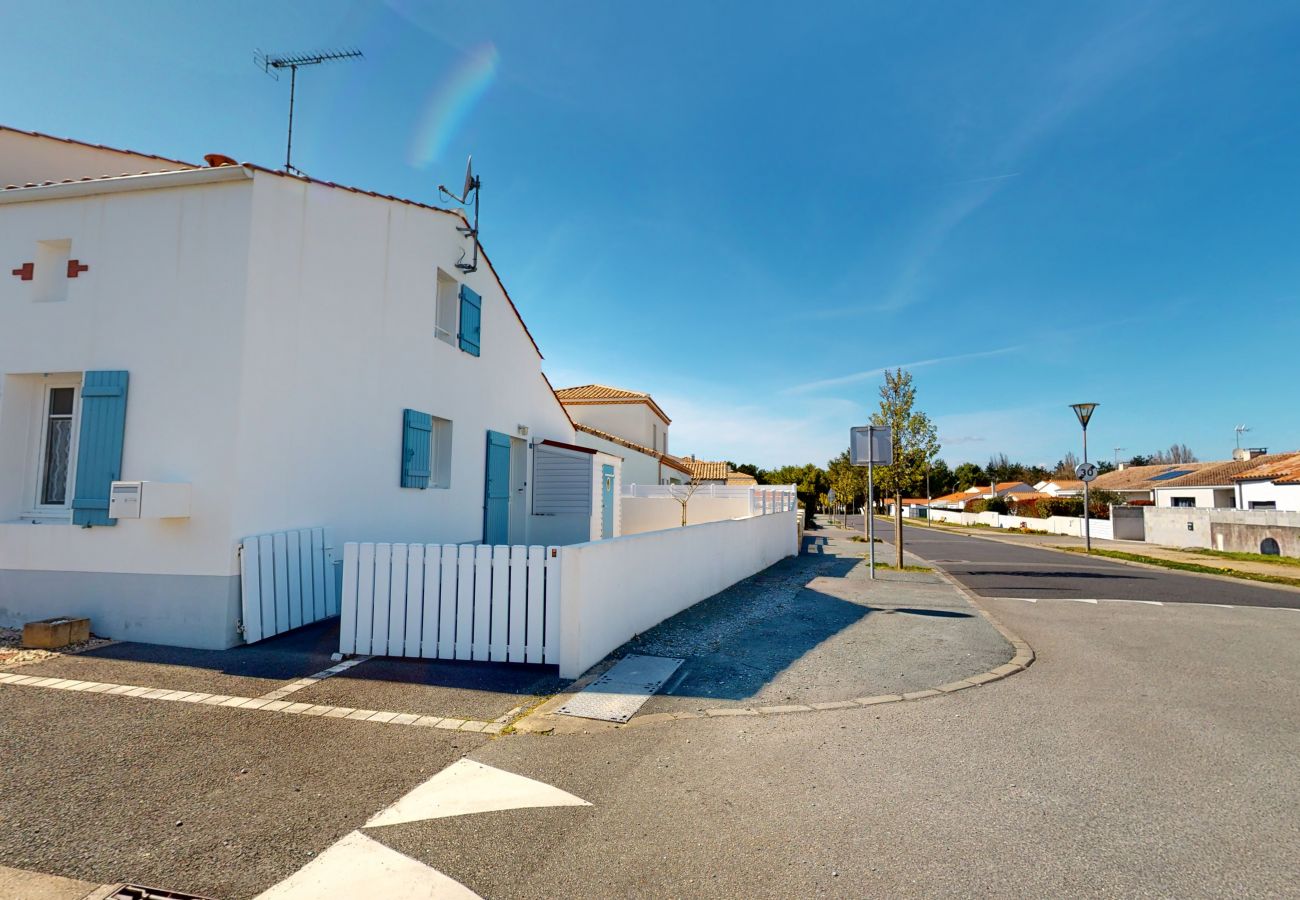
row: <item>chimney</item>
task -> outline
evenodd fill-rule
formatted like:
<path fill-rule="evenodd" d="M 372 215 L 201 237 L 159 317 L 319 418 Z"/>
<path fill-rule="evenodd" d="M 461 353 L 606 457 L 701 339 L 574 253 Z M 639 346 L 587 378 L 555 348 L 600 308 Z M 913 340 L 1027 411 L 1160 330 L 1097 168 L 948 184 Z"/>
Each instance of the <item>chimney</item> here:
<path fill-rule="evenodd" d="M 1267 453 L 1267 448 L 1238 448 L 1233 451 L 1233 459 L 1237 461 L 1248 461 L 1254 459 Z"/>
<path fill-rule="evenodd" d="M 1129 466 L 1129 462 L 1120 462 L 1118 465 L 1118 470 L 1122 471 Z"/>

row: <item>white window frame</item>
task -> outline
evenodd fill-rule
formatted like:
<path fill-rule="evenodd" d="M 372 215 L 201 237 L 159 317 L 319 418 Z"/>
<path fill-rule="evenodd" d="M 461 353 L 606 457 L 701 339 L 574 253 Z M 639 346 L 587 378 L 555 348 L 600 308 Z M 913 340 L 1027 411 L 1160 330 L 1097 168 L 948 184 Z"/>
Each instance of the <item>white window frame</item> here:
<path fill-rule="evenodd" d="M 451 473 L 453 424 L 451 420 L 433 415 L 431 419 L 430 450 L 430 474 L 428 486 L 431 489 L 449 489 L 451 485 Z"/>
<path fill-rule="evenodd" d="M 440 268 L 436 270 L 435 299 L 435 338 L 454 347 L 458 345 L 459 327 L 459 282 Z"/>
<path fill-rule="evenodd" d="M 75 487 L 82 399 L 82 377 L 78 375 L 50 375 L 43 378 L 40 384 L 40 399 L 34 406 L 31 448 L 27 467 L 27 483 L 25 493 L 29 506 L 22 517 L 33 519 L 65 519 L 70 521 Z M 70 387 L 74 390 L 68 468 L 68 481 L 65 491 L 65 501 L 61 504 L 42 504 L 48 434 L 48 424 L 52 390 Z"/>

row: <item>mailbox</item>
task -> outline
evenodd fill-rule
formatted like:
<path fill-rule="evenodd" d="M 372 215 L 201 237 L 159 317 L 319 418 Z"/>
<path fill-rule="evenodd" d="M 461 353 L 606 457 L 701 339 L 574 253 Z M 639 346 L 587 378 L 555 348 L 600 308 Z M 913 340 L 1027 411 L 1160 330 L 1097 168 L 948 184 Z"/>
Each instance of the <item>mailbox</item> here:
<path fill-rule="evenodd" d="M 109 517 L 114 519 L 153 518 L 187 518 L 190 514 L 190 484 L 143 481 L 116 481 L 111 484 L 109 502 Z"/>

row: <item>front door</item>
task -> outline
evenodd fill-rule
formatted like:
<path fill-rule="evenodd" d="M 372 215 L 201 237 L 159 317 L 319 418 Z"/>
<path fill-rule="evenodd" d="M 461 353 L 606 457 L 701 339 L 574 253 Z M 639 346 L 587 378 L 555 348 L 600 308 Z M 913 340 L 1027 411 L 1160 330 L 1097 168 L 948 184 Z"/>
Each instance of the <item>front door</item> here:
<path fill-rule="evenodd" d="M 601 519 L 601 539 L 607 539 L 613 537 L 614 511 L 614 467 L 607 464 L 602 466 Z"/>
<path fill-rule="evenodd" d="M 510 439 L 508 435 L 488 430 L 487 439 L 484 515 L 484 532 L 483 543 L 488 544 L 508 544 L 511 469 L 510 462 Z"/>

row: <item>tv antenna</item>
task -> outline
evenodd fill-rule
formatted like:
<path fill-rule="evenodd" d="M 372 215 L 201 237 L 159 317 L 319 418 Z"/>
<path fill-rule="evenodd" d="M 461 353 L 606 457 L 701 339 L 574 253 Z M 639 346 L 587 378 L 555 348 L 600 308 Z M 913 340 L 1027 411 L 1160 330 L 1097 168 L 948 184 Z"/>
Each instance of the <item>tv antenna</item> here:
<path fill-rule="evenodd" d="M 472 173 L 472 154 L 467 160 L 465 179 L 461 195 L 457 196 L 444 186 L 440 184 L 438 188 L 440 195 L 444 195 L 456 201 L 463 207 L 467 205 L 470 193 L 473 192 L 473 226 L 459 226 L 457 230 L 464 235 L 473 239 L 473 257 L 470 263 L 463 262 L 466 253 L 462 252 L 461 260 L 456 263 L 456 267 L 466 273 L 476 272 L 478 263 L 479 199 L 481 180 Z"/>
<path fill-rule="evenodd" d="M 291 84 L 288 121 L 288 136 L 285 167 L 286 172 L 301 175 L 302 171 L 294 167 L 291 162 L 294 106 L 296 89 L 296 74 L 299 67 L 316 65 L 327 62 L 363 58 L 362 52 L 357 49 L 345 49 L 311 53 L 284 55 L 271 55 L 259 50 L 255 51 L 254 60 L 257 65 L 263 68 L 264 72 L 278 81 L 280 69 L 289 69 L 291 74 Z"/>
<path fill-rule="evenodd" d="M 1119 453 L 1123 451 L 1127 448 L 1121 447 L 1113 447 L 1114 453 L 1115 464 L 1117 468 L 1119 464 Z"/>
<path fill-rule="evenodd" d="M 1236 445 L 1237 449 L 1241 448 L 1241 435 L 1252 430 L 1244 424 L 1239 424 L 1234 429 L 1236 436 Z"/>

